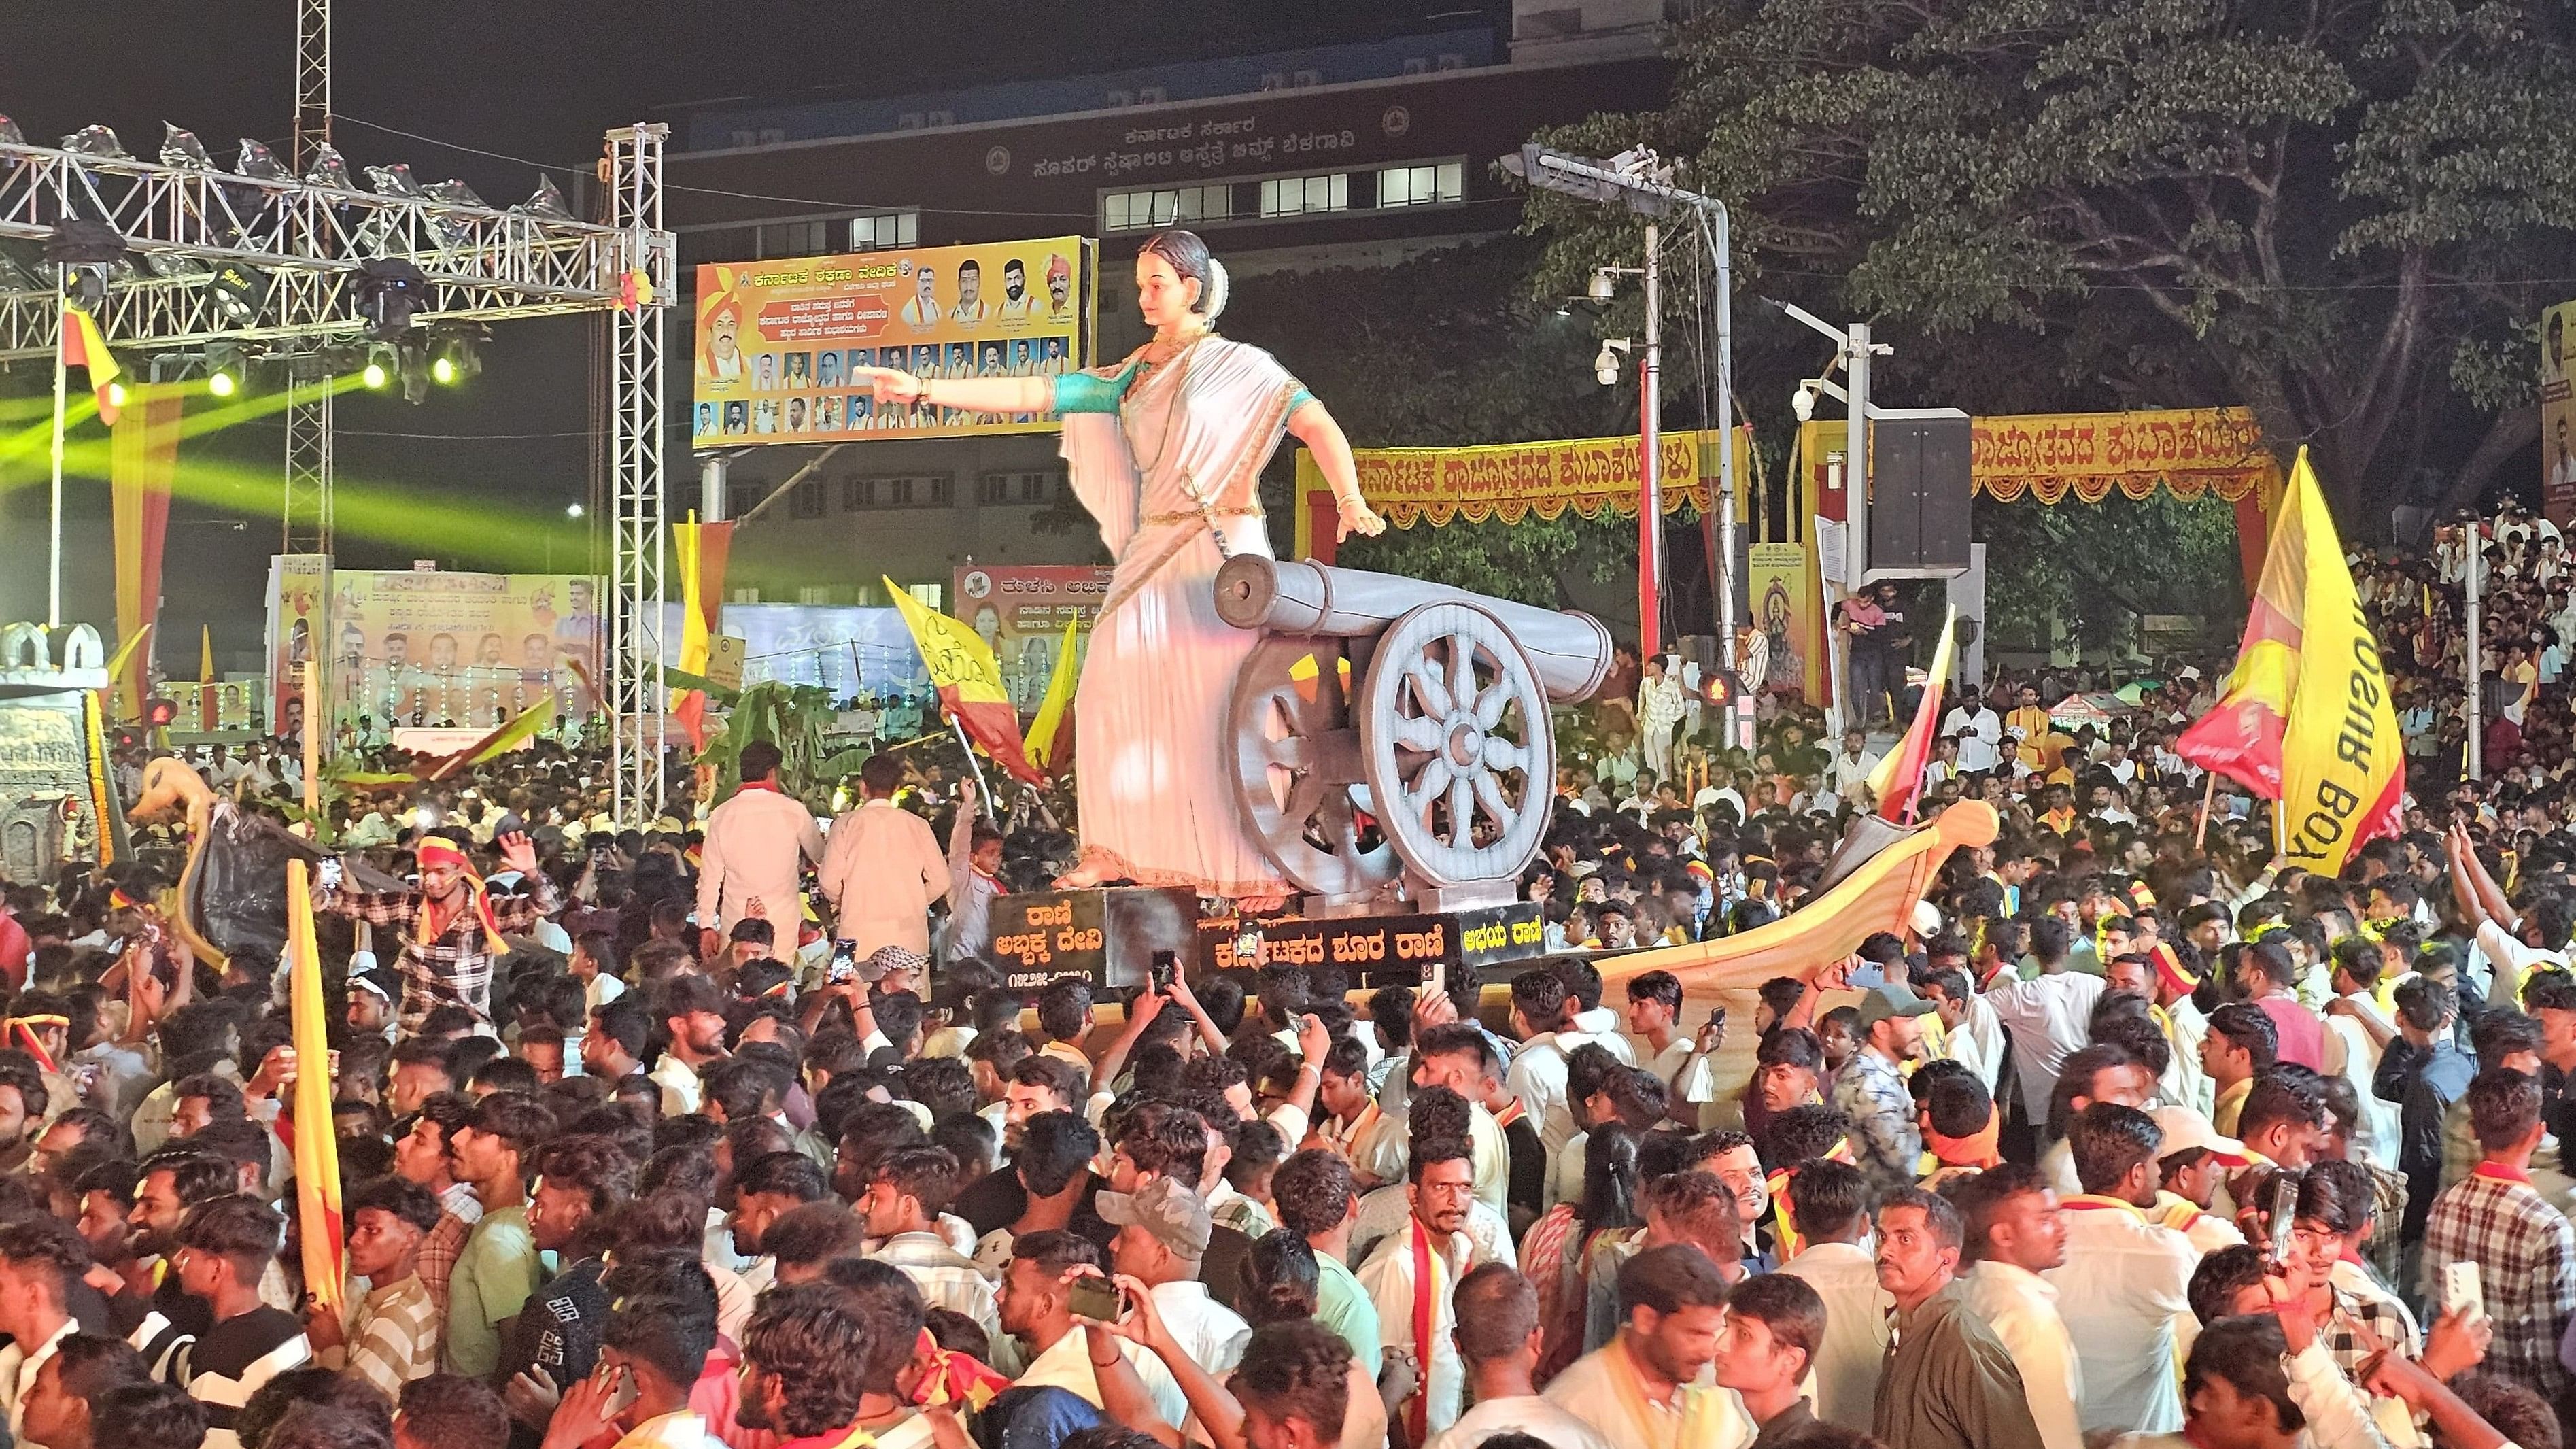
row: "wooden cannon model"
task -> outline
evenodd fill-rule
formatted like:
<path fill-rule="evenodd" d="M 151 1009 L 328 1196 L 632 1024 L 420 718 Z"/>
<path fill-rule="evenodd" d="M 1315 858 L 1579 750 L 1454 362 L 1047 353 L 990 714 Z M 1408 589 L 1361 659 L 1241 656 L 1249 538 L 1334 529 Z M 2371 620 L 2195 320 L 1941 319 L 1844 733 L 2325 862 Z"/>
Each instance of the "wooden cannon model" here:
<path fill-rule="evenodd" d="M 1459 910 L 1511 901 L 1548 828 L 1555 798 L 1554 736 L 1548 707 L 1588 700 L 1612 666 L 1612 638 L 1602 622 L 1585 614 L 1544 609 L 1396 576 L 1243 554 L 1226 561 L 1216 579 L 1217 610 L 1230 623 L 1266 635 L 1240 669 L 1228 719 L 1243 817 L 1283 874 L 1308 892 L 1307 914 L 1354 913 L 1402 900 L 1421 910 Z"/>

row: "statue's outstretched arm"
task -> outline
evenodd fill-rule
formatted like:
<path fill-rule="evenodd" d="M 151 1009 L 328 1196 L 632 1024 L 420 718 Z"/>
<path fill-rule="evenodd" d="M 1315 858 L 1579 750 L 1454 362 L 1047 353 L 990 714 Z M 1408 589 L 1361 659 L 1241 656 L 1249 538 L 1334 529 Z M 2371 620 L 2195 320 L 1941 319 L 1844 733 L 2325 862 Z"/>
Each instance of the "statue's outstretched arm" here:
<path fill-rule="evenodd" d="M 1310 397 L 1291 412 L 1286 422 L 1287 431 L 1310 450 L 1334 494 L 1338 509 L 1337 542 L 1355 533 L 1374 537 L 1384 531 L 1386 522 L 1369 507 L 1361 493 L 1352 450 L 1343 430 L 1323 404 Z"/>

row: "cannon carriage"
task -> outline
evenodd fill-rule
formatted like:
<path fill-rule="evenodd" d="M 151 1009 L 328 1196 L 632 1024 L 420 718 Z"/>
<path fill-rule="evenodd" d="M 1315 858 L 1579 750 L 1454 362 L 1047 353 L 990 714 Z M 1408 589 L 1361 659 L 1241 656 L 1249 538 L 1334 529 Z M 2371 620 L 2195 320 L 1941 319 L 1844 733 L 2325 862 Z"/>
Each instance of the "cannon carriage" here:
<path fill-rule="evenodd" d="M 1306 915 L 1357 914 L 1402 905 L 1435 912 L 1507 903 L 1547 832 L 1554 799 L 1555 759 L 1550 707 L 1592 699 L 1612 667 L 1612 641 L 1606 626 L 1590 615 L 1545 609 L 1390 575 L 1246 555 L 1228 560 L 1216 577 L 1217 610 L 1228 623 L 1265 635 L 1239 671 L 1227 722 L 1243 818 L 1283 874 L 1307 893 Z"/>

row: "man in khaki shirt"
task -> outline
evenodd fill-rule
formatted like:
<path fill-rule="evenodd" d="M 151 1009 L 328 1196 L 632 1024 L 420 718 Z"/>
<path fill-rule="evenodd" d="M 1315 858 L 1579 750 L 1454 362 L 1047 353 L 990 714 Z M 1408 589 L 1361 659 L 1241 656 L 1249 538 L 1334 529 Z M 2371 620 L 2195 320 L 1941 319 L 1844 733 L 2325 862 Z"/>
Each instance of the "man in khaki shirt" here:
<path fill-rule="evenodd" d="M 929 951 L 928 908 L 950 892 L 950 865 L 928 823 L 894 803 L 903 781 L 904 765 L 898 757 L 881 751 L 861 766 L 862 806 L 838 817 L 828 837 L 819 881 L 835 912 L 837 938 L 855 941 L 857 957 L 864 958 L 882 946 L 897 945 L 926 956 Z"/>

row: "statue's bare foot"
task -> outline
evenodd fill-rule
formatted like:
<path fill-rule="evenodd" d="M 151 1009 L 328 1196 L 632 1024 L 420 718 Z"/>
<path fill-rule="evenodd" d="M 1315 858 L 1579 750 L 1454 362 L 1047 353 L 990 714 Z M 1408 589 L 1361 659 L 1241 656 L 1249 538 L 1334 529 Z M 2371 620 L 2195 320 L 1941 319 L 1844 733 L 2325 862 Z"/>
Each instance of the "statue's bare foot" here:
<path fill-rule="evenodd" d="M 1070 870 L 1053 881 L 1054 888 L 1061 890 L 1073 890 L 1097 888 L 1113 880 L 1122 878 L 1113 861 L 1102 855 L 1088 853 Z"/>

